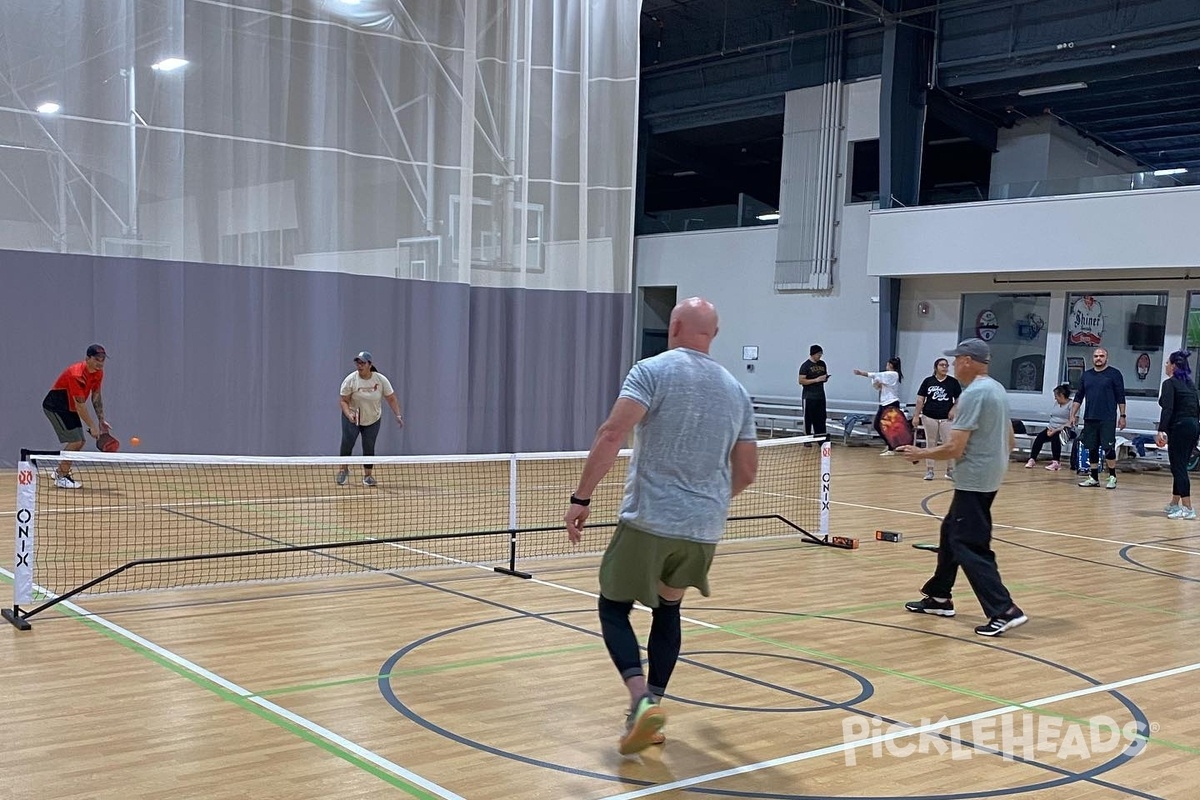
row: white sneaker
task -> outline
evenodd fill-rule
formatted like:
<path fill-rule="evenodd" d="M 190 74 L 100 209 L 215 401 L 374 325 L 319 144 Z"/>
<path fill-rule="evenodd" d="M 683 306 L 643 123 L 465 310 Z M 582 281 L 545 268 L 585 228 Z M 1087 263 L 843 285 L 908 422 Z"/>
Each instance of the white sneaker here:
<path fill-rule="evenodd" d="M 1163 512 L 1169 517 L 1180 509 L 1182 506 L 1178 504 L 1170 503 L 1164 507 Z"/>
<path fill-rule="evenodd" d="M 1176 520 L 1194 520 L 1198 518 L 1194 508 L 1182 506 L 1168 516 L 1168 518 Z"/>
<path fill-rule="evenodd" d="M 886 449 L 880 453 L 880 456 L 891 456 L 895 455 L 895 451 L 890 449 Z"/>
<path fill-rule="evenodd" d="M 81 483 L 75 480 L 70 475 L 59 475 L 55 480 L 55 486 L 64 489 L 76 489 L 81 488 Z"/>
<path fill-rule="evenodd" d="M 924 478 L 925 481 L 930 481 L 934 480 L 934 471 L 931 469 L 927 469 Z"/>

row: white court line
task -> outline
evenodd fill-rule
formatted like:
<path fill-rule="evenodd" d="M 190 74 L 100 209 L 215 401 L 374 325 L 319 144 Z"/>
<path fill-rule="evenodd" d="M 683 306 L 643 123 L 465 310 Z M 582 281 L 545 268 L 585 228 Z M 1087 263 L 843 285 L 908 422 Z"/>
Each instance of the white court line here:
<path fill-rule="evenodd" d="M 1090 536 L 1065 532 L 1040 529 L 998 523 L 994 523 L 992 527 L 1017 531 L 1028 532 L 1116 545 L 1124 547 L 1132 547 L 1193 556 L 1200 555 L 1198 551 L 1163 546 L 1146 543 L 1129 542 L 1121 540 Z M 900 514 L 920 517 L 934 521 L 940 519 L 923 511 L 912 511 L 880 507 L 842 501 L 831 501 L 831 504 L 892 514 Z M 1178 530 L 1184 530 L 1183 526 L 1177 526 Z"/>
<path fill-rule="evenodd" d="M 255 695 L 248 690 L 206 669 L 193 662 L 69 601 L 63 601 L 61 605 L 112 631 L 121 637 L 141 646 L 192 674 L 201 677 L 278 716 L 369 763 L 407 782 L 420 787 L 446 800 L 465 800 L 462 797 L 416 774 L 322 726 L 272 702 Z M 0 568 L 0 573 L 12 580 L 14 575 L 4 568 Z M 37 587 L 39 591 L 46 592 L 42 587 Z"/>
<path fill-rule="evenodd" d="M 1104 693 L 1163 678 L 1200 670 L 1200 662 L 1158 672 L 1029 701 L 1022 705 L 1009 705 L 988 711 L 891 732 L 866 739 L 843 743 L 679 780 L 607 797 L 601 800 L 630 800 L 708 783 L 722 779 L 856 749 L 915 735 L 939 731 L 980 720 L 1094 694 Z M 1138 739 L 1145 739 L 1145 735 L 1137 735 Z"/>
<path fill-rule="evenodd" d="M 493 567 L 415 548 L 401 543 L 385 543 L 389 546 L 424 555 L 441 559 L 460 566 L 473 567 L 496 575 Z M 527 580 L 532 583 L 560 590 L 593 598 L 598 600 L 600 594 L 566 585 L 531 577 Z M 721 626 L 680 615 L 681 620 L 698 626 L 713 629 L 721 629 Z M 635 608 L 649 612 L 653 611 L 639 603 L 635 603 Z"/>

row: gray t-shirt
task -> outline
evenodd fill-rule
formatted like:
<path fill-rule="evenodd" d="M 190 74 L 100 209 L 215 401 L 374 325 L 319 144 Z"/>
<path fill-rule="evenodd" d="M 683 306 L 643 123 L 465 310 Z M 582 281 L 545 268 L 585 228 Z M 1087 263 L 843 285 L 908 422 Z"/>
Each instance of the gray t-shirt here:
<path fill-rule="evenodd" d="M 1009 437 L 1011 422 L 1006 391 L 1002 385 L 989 376 L 979 376 L 964 388 L 958 402 L 953 429 L 972 432 L 965 449 L 955 468 L 955 488 L 974 492 L 993 492 L 998 490 L 1007 471 L 1009 459 Z"/>
<path fill-rule="evenodd" d="M 731 497 L 731 451 L 737 442 L 756 440 L 753 408 L 747 390 L 723 367 L 706 354 L 684 348 L 676 348 L 635 364 L 626 378 L 619 396 L 642 404 L 648 411 L 636 429 L 634 451 L 627 478 L 624 499 L 619 518 L 635 527 L 660 536 L 716 543 L 723 535 Z"/>

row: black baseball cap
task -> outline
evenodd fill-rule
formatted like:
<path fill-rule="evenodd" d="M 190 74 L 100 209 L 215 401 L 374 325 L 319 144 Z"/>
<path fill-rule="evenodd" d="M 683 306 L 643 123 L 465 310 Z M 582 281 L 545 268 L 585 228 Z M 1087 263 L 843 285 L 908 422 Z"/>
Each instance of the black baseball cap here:
<path fill-rule="evenodd" d="M 92 344 L 87 348 L 86 355 L 88 357 L 102 357 L 107 358 L 107 354 L 105 348 L 99 344 Z"/>

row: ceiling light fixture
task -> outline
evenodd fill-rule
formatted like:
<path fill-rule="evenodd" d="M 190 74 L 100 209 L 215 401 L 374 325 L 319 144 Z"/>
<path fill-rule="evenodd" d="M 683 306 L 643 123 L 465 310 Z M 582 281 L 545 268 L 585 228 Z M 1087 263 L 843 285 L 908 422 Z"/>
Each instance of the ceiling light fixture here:
<path fill-rule="evenodd" d="M 1157 177 L 1170 176 L 1188 173 L 1188 169 L 1180 167 L 1182 168 L 1175 168 L 1155 170 L 1153 171 L 1153 175 Z"/>
<path fill-rule="evenodd" d="M 757 215 L 756 219 L 760 221 L 778 221 L 780 218 L 780 213 L 776 211 L 777 212 L 770 212 Z"/>
<path fill-rule="evenodd" d="M 37 111 L 42 114 L 54 114 L 60 111 L 61 105 L 55 102 L 43 102 L 36 107 Z"/>
<path fill-rule="evenodd" d="M 1088 83 L 1081 81 L 1026 89 L 1022 89 L 1017 92 L 1018 95 L 1024 97 L 1040 95 L 1088 88 Z"/>
<path fill-rule="evenodd" d="M 699 174 L 694 170 L 683 170 L 672 173 L 672 177 L 681 177 L 694 176 Z"/>
<path fill-rule="evenodd" d="M 150 66 L 153 70 L 161 72 L 172 72 L 190 64 L 188 60 L 176 57 L 167 57 Z"/>

